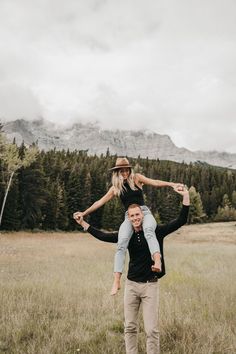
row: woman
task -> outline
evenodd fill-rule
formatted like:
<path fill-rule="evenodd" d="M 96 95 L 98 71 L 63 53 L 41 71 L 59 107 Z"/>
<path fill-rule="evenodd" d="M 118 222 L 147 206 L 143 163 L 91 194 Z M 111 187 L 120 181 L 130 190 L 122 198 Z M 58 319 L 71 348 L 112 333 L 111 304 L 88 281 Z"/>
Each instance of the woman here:
<path fill-rule="evenodd" d="M 152 179 L 148 178 L 143 175 L 134 172 L 127 158 L 120 157 L 117 158 L 115 166 L 110 169 L 112 172 L 112 185 L 108 191 L 104 196 L 83 212 L 75 212 L 72 216 L 76 219 L 83 217 L 93 212 L 102 206 L 116 196 L 120 197 L 126 211 L 124 221 L 121 225 L 119 231 L 117 248 L 114 265 L 114 281 L 111 292 L 111 295 L 115 295 L 120 288 L 120 280 L 124 265 L 125 259 L 125 253 L 127 249 L 129 241 L 133 233 L 133 229 L 128 217 L 127 208 L 132 204 L 139 204 L 144 215 L 143 226 L 144 234 L 154 261 L 154 265 L 152 267 L 152 271 L 161 272 L 161 261 L 159 244 L 155 236 L 156 222 L 148 207 L 145 205 L 142 188 L 143 185 L 150 185 L 156 187 L 173 187 L 180 184 Z"/>

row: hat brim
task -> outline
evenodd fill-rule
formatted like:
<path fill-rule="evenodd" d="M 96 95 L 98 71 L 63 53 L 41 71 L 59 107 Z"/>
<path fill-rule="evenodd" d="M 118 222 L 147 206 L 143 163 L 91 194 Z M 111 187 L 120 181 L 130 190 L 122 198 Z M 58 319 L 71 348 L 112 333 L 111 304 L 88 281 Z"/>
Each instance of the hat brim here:
<path fill-rule="evenodd" d="M 119 169 L 124 168 L 131 168 L 134 166 L 130 165 L 119 165 L 121 166 L 116 166 L 112 168 L 109 169 L 110 171 Z"/>

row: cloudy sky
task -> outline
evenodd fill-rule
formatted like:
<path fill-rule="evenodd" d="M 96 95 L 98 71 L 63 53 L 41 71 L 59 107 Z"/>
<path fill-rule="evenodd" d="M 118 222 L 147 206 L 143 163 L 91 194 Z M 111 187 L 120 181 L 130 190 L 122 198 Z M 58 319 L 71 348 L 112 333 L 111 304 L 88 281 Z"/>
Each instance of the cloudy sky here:
<path fill-rule="evenodd" d="M 0 120 L 7 121 L 23 117 L 30 120 L 41 117 L 59 124 L 82 122 L 99 121 L 102 128 L 137 129 L 145 129 L 170 136 L 177 146 L 183 146 L 193 150 L 214 150 L 236 152 L 236 0 L 33 0 L 0 0 Z"/>

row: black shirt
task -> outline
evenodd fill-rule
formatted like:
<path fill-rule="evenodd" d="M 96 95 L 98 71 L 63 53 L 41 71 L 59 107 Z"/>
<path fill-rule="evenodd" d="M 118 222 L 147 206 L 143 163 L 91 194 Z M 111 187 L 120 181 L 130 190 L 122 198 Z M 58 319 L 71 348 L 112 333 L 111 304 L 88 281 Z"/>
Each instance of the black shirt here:
<path fill-rule="evenodd" d="M 136 184 L 135 187 L 137 189 L 133 190 L 132 190 L 130 186 L 127 182 L 123 184 L 125 188 L 122 192 L 120 196 L 120 198 L 126 210 L 128 209 L 129 205 L 134 204 L 142 205 L 146 204 L 144 202 L 143 192 L 141 188 L 139 188 Z"/>
<path fill-rule="evenodd" d="M 162 272 L 158 273 L 152 272 L 151 267 L 153 263 L 147 242 L 144 236 L 143 231 L 137 232 L 139 233 L 134 232 L 129 243 L 128 247 L 130 259 L 128 269 L 127 279 L 138 282 L 145 282 L 151 279 L 156 276 L 160 278 L 165 275 L 165 267 L 164 256 L 163 243 L 164 237 L 171 233 L 175 231 L 187 222 L 189 206 L 183 205 L 178 218 L 164 225 L 158 225 L 155 231 L 158 242 L 159 242 L 161 255 L 162 255 Z M 106 242 L 117 243 L 118 239 L 118 232 L 110 233 L 106 233 L 89 226 L 88 232 L 98 239 Z"/>

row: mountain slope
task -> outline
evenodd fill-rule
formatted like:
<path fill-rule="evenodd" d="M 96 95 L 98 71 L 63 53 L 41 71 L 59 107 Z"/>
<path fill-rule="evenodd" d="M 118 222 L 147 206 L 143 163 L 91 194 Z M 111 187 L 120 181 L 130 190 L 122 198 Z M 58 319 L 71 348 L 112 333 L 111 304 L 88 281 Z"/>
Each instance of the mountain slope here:
<path fill-rule="evenodd" d="M 97 154 L 106 153 L 108 147 L 111 154 L 116 154 L 120 156 L 145 157 L 153 159 L 169 160 L 179 162 L 188 162 L 202 161 L 213 165 L 230 168 L 236 168 L 236 154 L 232 154 L 224 152 L 211 151 L 207 152 L 203 151 L 197 151 L 193 152 L 184 148 L 177 148 L 168 135 L 162 135 L 146 131 L 110 130 L 101 130 L 97 124 L 75 124 L 70 127 L 60 128 L 51 123 L 44 121 L 43 119 L 35 121 L 27 121 L 23 119 L 5 123 L 3 129 L 6 134 L 9 141 L 12 141 L 14 137 L 19 145 L 24 140 L 25 144 L 29 145 L 36 141 L 40 149 L 48 150 L 55 148 L 59 150 L 63 149 L 78 150 L 88 150 L 88 154 Z"/>

